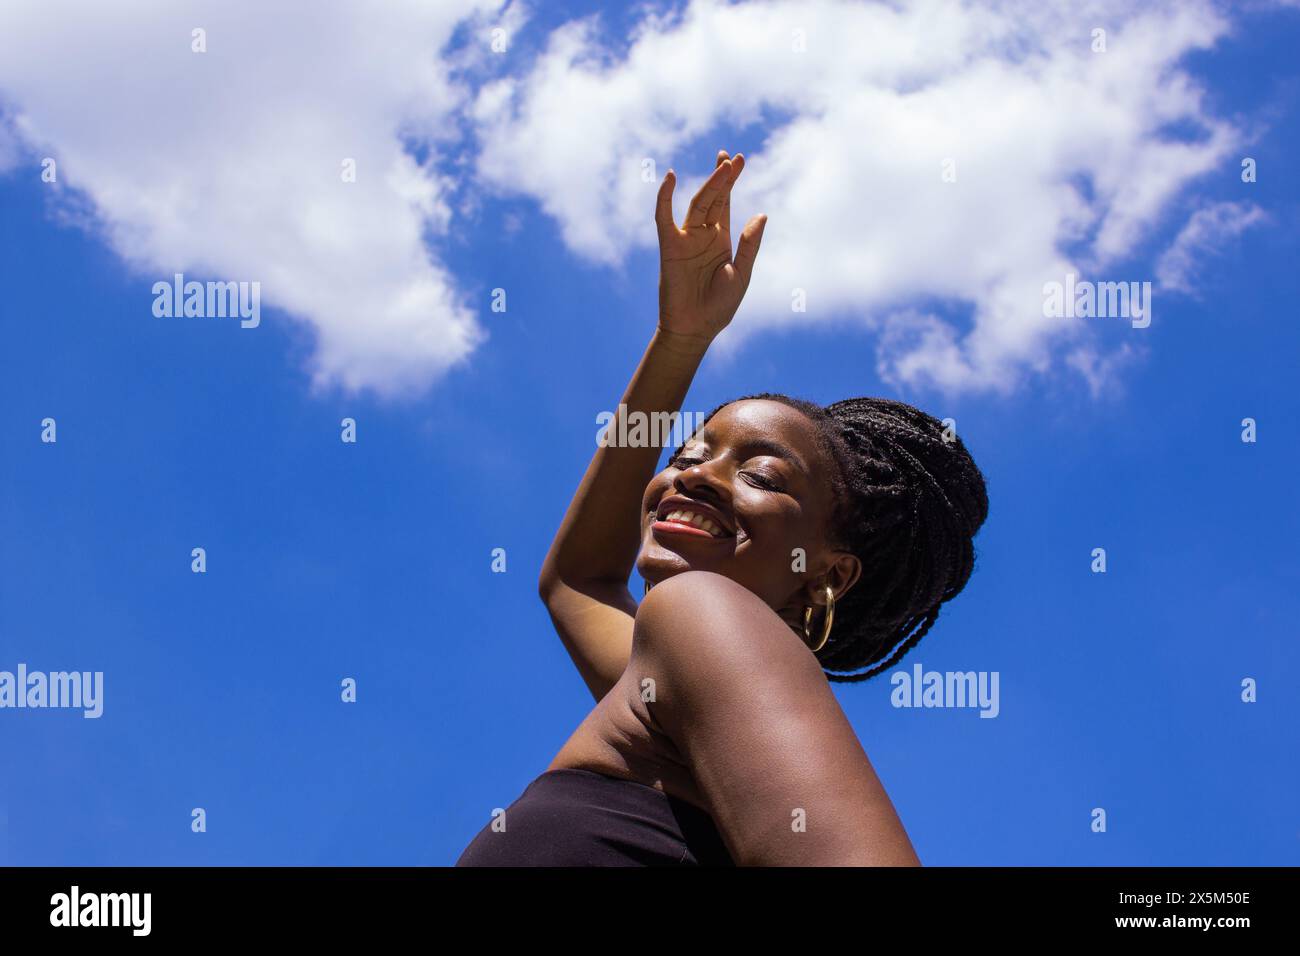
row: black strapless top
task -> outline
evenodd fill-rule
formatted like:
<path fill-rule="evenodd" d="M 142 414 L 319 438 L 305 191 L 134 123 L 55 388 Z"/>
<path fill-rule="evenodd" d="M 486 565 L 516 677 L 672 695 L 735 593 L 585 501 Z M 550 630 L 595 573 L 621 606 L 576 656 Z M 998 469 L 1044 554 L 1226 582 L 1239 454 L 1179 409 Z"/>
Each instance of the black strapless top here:
<path fill-rule="evenodd" d="M 490 823 L 480 831 L 457 860 L 456 866 L 730 866 L 734 864 L 710 816 L 695 806 L 649 786 L 587 770 L 568 768 L 548 771 L 536 778 L 504 812 L 504 829 L 496 832 Z"/>

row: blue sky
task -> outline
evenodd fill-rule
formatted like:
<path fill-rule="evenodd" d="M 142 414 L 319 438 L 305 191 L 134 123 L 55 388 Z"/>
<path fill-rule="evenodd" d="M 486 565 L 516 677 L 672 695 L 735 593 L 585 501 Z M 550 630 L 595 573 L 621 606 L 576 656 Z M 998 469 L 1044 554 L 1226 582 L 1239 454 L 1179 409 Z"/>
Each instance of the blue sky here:
<path fill-rule="evenodd" d="M 159 215 L 144 175 L 137 205 L 116 187 L 133 179 L 87 107 L 69 107 L 49 85 L 0 72 L 11 145 L 0 150 L 0 316 L 5 332 L 0 392 L 0 669 L 104 671 L 105 714 L 1 709 L 0 864 L 449 864 L 483 824 L 544 769 L 592 704 L 535 594 L 538 566 L 594 447 L 597 413 L 613 408 L 654 326 L 657 278 L 650 204 L 604 198 L 609 255 L 570 212 L 545 207 L 551 187 L 597 190 L 587 171 L 541 160 L 502 185 L 520 150 L 550 155 L 530 131 L 527 94 L 548 41 L 589 8 L 569 4 L 520 19 L 517 59 L 466 71 L 459 118 L 502 76 L 520 82 L 511 121 L 427 148 L 447 182 L 414 223 L 461 305 L 437 321 L 438 343 L 471 326 L 479 342 L 462 356 L 418 344 L 378 291 L 348 300 L 351 285 L 385 281 L 386 267 L 349 248 L 357 274 L 317 276 L 336 313 L 315 294 L 317 260 L 245 231 L 262 214 L 271 235 L 291 212 L 261 193 L 255 143 L 239 177 L 211 188 L 240 214 L 225 220 L 184 191 L 215 171 L 200 163 Z M 856 395 L 896 395 L 957 424 L 988 480 L 991 505 L 973 580 L 902 666 L 1000 673 L 1000 713 L 892 708 L 887 680 L 836 689 L 925 864 L 1300 864 L 1296 619 L 1300 614 L 1296 453 L 1300 188 L 1289 168 L 1300 143 L 1300 14 L 1261 6 L 1174 62 L 1206 91 L 1199 110 L 1224 136 L 1201 170 L 1155 162 L 1124 175 L 1177 188 L 1141 210 L 1106 155 L 1146 158 L 1141 136 L 1079 168 L 1101 199 L 1087 229 L 1043 225 L 1056 250 L 1100 279 L 1158 279 L 1151 328 L 1098 319 L 1080 339 L 1024 324 L 1041 349 L 989 354 L 996 330 L 1034 310 L 1003 310 L 1000 277 L 1035 237 L 1030 209 L 981 218 L 979 201 L 928 221 L 864 224 L 861 250 L 850 227 L 830 251 L 861 252 L 864 273 L 895 229 L 908 250 L 954 248 L 992 264 L 911 271 L 882 298 L 797 258 L 828 253 L 791 206 L 775 217 L 733 340 L 706 361 L 685 405 L 700 412 L 734 396 L 773 389 L 825 402 Z M 699 182 L 718 146 L 746 152 L 745 215 L 783 191 L 777 167 L 787 118 L 805 105 L 775 98 L 751 112 L 673 118 L 656 160 Z M 153 317 L 150 285 L 182 268 L 194 278 L 265 278 L 262 323 Z M 834 310 L 785 322 L 773 300 L 801 268 Z M 954 331 L 963 350 L 955 363 L 941 335 L 913 351 L 881 351 L 914 320 Z M 1257 208 L 1264 220 L 1207 237 L 1193 227 L 1198 211 L 1221 210 L 1229 227 Z M 617 71 L 635 15 L 606 18 L 604 45 Z M 613 153 L 622 126 L 605 116 L 589 132 L 585 152 Z M 1076 173 L 1026 158 L 1026 194 Z M 41 183 L 40 159 L 65 145 L 64 186 Z M 347 212 L 340 233 L 369 235 L 375 224 Z M 1143 227 L 1116 240 L 1105 230 L 1128 215 Z M 1241 182 L 1240 157 L 1257 159 L 1258 182 Z M 357 679 L 357 703 L 340 702 L 342 678 Z M 1107 833 L 1090 832 L 1092 808 L 1107 809 Z M 57 444 L 40 442 L 43 418 L 57 419 Z M 207 573 L 190 572 L 193 547 L 207 549 Z M 192 808 L 207 810 L 207 833 L 190 832 Z M 1258 442 L 1241 442 L 1242 418 L 1257 419 Z M 343 417 L 357 420 L 357 443 L 339 440 Z M 506 548 L 507 573 L 492 573 L 491 549 Z M 1095 547 L 1107 549 L 1107 573 L 1089 571 Z M 496 287 L 509 291 L 505 314 L 487 306 Z M 1258 702 L 1240 701 L 1245 677 L 1258 680 Z M 416 268 L 393 289 L 429 278 Z M 1081 354 L 1102 364 L 1078 375 Z"/>

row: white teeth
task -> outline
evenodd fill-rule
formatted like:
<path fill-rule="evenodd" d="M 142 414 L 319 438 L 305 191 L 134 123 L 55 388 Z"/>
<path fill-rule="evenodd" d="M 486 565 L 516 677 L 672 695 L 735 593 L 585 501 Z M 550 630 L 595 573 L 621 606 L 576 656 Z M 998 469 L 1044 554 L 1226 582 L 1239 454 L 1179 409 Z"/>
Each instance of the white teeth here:
<path fill-rule="evenodd" d="M 665 515 L 663 520 L 687 524 L 705 531 L 715 537 L 721 537 L 724 533 L 721 527 L 709 518 L 688 509 L 677 509 Z"/>

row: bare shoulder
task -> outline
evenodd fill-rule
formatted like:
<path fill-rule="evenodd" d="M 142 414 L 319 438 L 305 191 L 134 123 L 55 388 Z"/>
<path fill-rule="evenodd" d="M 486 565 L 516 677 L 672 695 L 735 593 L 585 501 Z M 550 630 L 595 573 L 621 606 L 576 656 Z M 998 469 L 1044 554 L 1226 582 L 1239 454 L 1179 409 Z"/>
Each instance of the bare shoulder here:
<path fill-rule="evenodd" d="M 733 681 L 751 689 L 756 680 L 772 679 L 830 693 L 817 659 L 782 620 L 752 592 L 723 575 L 705 571 L 686 571 L 657 584 L 639 605 L 634 624 L 634 653 L 643 663 L 655 662 L 666 672 L 719 693 Z"/>
<path fill-rule="evenodd" d="M 630 672 L 647 696 L 646 710 L 686 758 L 697 786 L 737 862 L 763 865 L 914 864 L 916 857 L 889 800 L 814 655 L 784 621 L 747 589 L 720 575 L 692 570 L 658 583 L 637 610 Z"/>

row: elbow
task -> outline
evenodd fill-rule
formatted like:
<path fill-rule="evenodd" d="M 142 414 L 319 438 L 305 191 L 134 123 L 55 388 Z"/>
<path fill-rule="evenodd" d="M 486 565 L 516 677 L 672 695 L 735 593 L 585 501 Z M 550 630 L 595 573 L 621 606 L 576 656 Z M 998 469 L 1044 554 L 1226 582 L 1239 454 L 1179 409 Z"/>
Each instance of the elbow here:
<path fill-rule="evenodd" d="M 549 606 L 561 584 L 560 576 L 546 563 L 544 563 L 538 579 L 538 595 L 543 604 Z"/>
<path fill-rule="evenodd" d="M 563 574 L 544 564 L 538 580 L 538 596 L 547 609 L 553 612 L 560 607 L 573 607 L 573 597 L 577 596 L 624 609 L 631 613 L 635 613 L 635 605 L 628 591 L 626 581 L 612 578 L 577 577 Z"/>
<path fill-rule="evenodd" d="M 557 601 L 562 601 L 566 595 L 576 592 L 585 593 L 588 589 L 585 582 L 577 581 L 571 577 L 567 577 L 548 564 L 544 564 L 538 580 L 538 595 L 543 604 L 549 609 L 553 608 Z"/>

